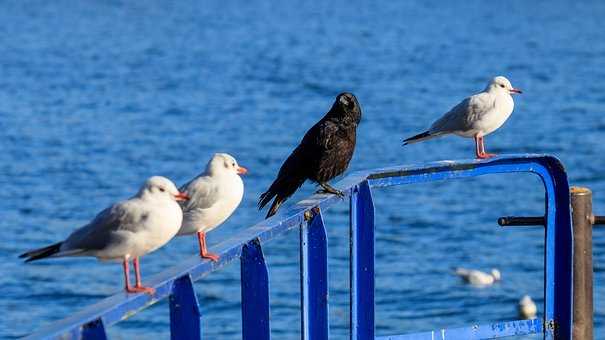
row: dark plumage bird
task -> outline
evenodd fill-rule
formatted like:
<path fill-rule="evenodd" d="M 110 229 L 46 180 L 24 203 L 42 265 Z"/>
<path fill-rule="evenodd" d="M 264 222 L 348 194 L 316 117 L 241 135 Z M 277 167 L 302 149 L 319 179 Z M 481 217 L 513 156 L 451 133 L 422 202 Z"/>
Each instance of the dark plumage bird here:
<path fill-rule="evenodd" d="M 329 112 L 306 133 L 301 142 L 282 165 L 276 178 L 267 191 L 260 196 L 259 205 L 259 211 L 275 197 L 267 215 L 267 218 L 275 214 L 282 203 L 286 200 L 308 179 L 319 184 L 324 189 L 319 192 L 336 194 L 342 196 L 342 192 L 332 187 L 328 182 L 345 171 L 353 155 L 356 141 L 356 129 L 361 119 L 361 109 L 355 96 L 350 93 L 341 93 L 337 97 Z"/>

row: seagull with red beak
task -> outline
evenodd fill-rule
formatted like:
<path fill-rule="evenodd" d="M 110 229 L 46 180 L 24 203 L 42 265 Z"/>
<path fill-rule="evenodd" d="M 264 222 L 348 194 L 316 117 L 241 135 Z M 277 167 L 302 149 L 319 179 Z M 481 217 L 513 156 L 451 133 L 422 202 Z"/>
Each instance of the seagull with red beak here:
<path fill-rule="evenodd" d="M 427 131 L 404 140 L 404 145 L 410 144 L 449 134 L 455 134 L 463 137 L 474 138 L 476 157 L 482 159 L 493 157 L 495 154 L 485 152 L 484 137 L 498 129 L 510 117 L 514 107 L 513 94 L 519 94 L 523 92 L 513 87 L 508 79 L 500 75 L 492 79 L 483 92 L 471 96 L 465 99 L 433 123 Z"/>
<path fill-rule="evenodd" d="M 153 294 L 156 290 L 142 285 L 138 258 L 161 247 L 171 240 L 179 230 L 183 217 L 182 212 L 177 201 L 183 201 L 188 199 L 187 195 L 178 191 L 174 183 L 165 177 L 153 176 L 146 181 L 135 196 L 127 200 L 119 202 L 102 211 L 88 224 L 74 231 L 67 239 L 49 246 L 29 251 L 21 255 L 28 262 L 51 257 L 84 256 L 91 256 L 103 260 L 113 260 L 122 261 L 125 280 L 125 290 L 130 293 L 136 293 L 143 292 Z M 129 260 L 133 261 L 135 273 L 135 286 L 130 285 Z"/>
<path fill-rule="evenodd" d="M 182 186 L 180 190 L 186 192 L 191 199 L 181 204 L 183 211 L 183 223 L 177 235 L 196 234 L 198 239 L 199 253 L 202 258 L 218 261 L 219 255 L 209 252 L 206 243 L 206 234 L 220 225 L 233 214 L 243 198 L 244 188 L 243 182 L 240 176 L 247 173 L 247 169 L 239 165 L 234 157 L 225 153 L 216 153 L 207 164 L 205 171 L 201 174 Z"/>

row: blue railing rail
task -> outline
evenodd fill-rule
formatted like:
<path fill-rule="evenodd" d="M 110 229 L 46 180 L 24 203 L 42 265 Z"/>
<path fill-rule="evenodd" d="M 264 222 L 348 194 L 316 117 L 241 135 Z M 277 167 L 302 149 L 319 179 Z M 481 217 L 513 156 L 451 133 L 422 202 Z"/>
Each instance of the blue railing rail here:
<path fill-rule="evenodd" d="M 262 244 L 294 228 L 300 229 L 301 283 L 301 339 L 327 339 L 329 335 L 327 265 L 327 237 L 322 215 L 326 209 L 343 200 L 331 195 L 316 194 L 216 245 L 211 249 L 222 256 L 217 263 L 202 260 L 196 255 L 150 278 L 146 284 L 156 289 L 155 295 L 118 293 L 84 309 L 67 318 L 42 328 L 30 335 L 27 339 L 64 338 L 107 339 L 105 328 L 123 320 L 165 298 L 169 298 L 171 339 L 201 339 L 200 313 L 193 283 L 236 259 L 241 261 L 242 339 L 270 339 L 269 300 L 269 276 L 262 249 Z M 542 180 L 546 193 L 545 263 L 544 288 L 544 319 L 511 321 L 403 335 L 382 336 L 377 339 L 478 339 L 542 333 L 545 339 L 571 339 L 572 319 L 572 230 L 570 216 L 569 186 L 564 168 L 556 158 L 548 155 L 524 155 L 501 156 L 487 160 L 449 161 L 355 172 L 339 182 L 336 187 L 344 191 L 350 198 L 350 339 L 374 339 L 374 208 L 372 198 L 372 188 L 478 176 L 487 174 L 527 172 L 537 174 Z"/>

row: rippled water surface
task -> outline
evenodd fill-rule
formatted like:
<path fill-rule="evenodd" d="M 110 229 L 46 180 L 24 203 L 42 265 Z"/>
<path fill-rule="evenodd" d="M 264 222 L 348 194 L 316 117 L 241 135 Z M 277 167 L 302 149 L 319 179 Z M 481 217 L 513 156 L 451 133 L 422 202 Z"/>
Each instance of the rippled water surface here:
<path fill-rule="evenodd" d="M 595 211 L 605 213 L 605 176 L 603 170 L 605 123 L 605 2 L 576 3 L 516 0 L 501 2 L 470 1 L 459 3 L 435 1 L 306 3 L 302 2 L 225 2 L 69 1 L 0 1 L 0 228 L 3 240 L 0 245 L 0 334 L 8 338 L 20 336 L 120 291 L 122 284 L 121 266 L 88 259 L 64 259 L 24 265 L 15 257 L 22 251 L 61 239 L 113 201 L 131 196 L 145 177 L 161 173 L 181 183 L 201 171 L 212 152 L 230 152 L 251 171 L 245 179 L 246 193 L 241 207 L 223 227 L 208 236 L 212 245 L 264 218 L 255 208 L 258 195 L 268 186 L 285 158 L 309 127 L 328 109 L 337 93 L 346 90 L 357 94 L 364 113 L 351 170 L 446 159 L 472 158 L 473 141 L 454 136 L 401 148 L 401 139 L 418 132 L 468 94 L 481 90 L 490 77 L 503 74 L 526 93 L 516 98 L 515 112 L 501 130 L 485 138 L 488 151 L 503 153 L 535 152 L 556 154 L 566 166 L 572 184 L 588 186 L 595 192 Z M 516 301 L 526 293 L 543 303 L 543 231 L 539 229 L 502 229 L 496 225 L 497 216 L 542 213 L 544 204 L 542 184 L 533 175 L 504 175 L 376 190 L 377 222 L 376 334 L 384 335 L 516 318 Z M 264 246 L 271 276 L 272 333 L 275 339 L 296 339 L 299 335 L 298 233 L 292 232 Z M 210 339 L 238 338 L 241 326 L 239 266 L 235 263 L 197 283 L 203 318 L 203 333 Z M 348 318 L 348 250 L 346 202 L 328 211 L 331 334 L 335 338 L 346 338 Z M 116 339 L 169 338 L 168 307 L 163 303 L 109 329 Z M 161 271 L 196 252 L 193 237 L 180 238 L 142 260 L 144 278 Z M 596 338 L 605 338 L 605 233 L 594 231 Z M 450 271 L 455 266 L 502 270 L 503 282 L 484 290 L 464 286 Z M 311 194 L 315 187 L 307 183 L 291 202 Z"/>

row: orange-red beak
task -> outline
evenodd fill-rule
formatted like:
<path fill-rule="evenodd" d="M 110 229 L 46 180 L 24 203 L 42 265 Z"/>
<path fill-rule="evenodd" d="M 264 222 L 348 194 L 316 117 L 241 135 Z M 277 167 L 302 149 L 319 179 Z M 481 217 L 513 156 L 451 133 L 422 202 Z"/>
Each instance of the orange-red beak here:
<path fill-rule="evenodd" d="M 237 172 L 239 175 L 243 175 L 247 173 L 248 171 L 245 167 L 239 166 L 238 167 Z"/>
<path fill-rule="evenodd" d="M 522 92 L 521 90 L 516 88 L 513 88 L 509 91 L 512 93 L 521 94 Z"/>
<path fill-rule="evenodd" d="M 190 199 L 190 197 L 184 192 L 179 192 L 178 194 L 174 195 L 176 201 L 185 201 Z"/>

